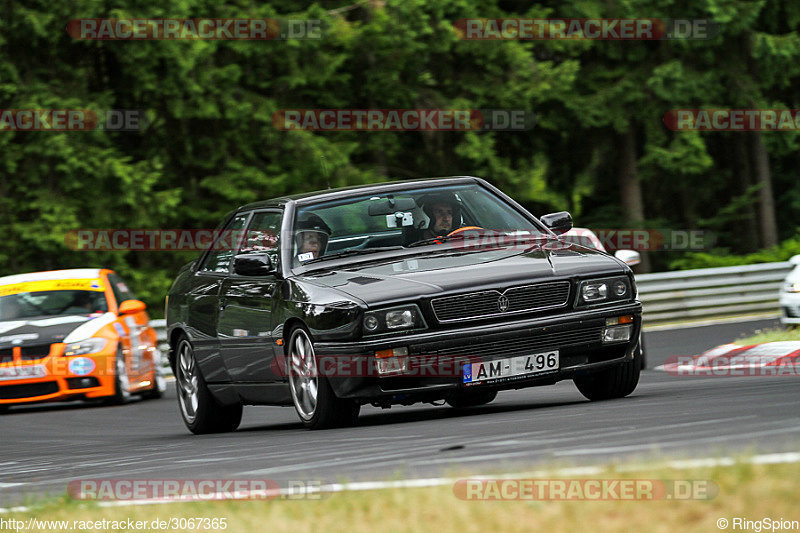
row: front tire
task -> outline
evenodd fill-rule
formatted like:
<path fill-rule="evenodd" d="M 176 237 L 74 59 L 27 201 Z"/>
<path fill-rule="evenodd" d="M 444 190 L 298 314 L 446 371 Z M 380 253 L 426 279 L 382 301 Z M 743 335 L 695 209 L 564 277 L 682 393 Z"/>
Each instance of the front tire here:
<path fill-rule="evenodd" d="M 634 350 L 634 356 L 633 360 L 622 363 L 611 368 L 594 373 L 588 376 L 574 379 L 577 388 L 586 398 L 592 401 L 597 401 L 625 397 L 634 391 L 638 383 L 642 366 L 641 359 L 641 354 L 640 350 Z"/>
<path fill-rule="evenodd" d="M 143 399 L 160 399 L 163 397 L 166 390 L 166 381 L 163 375 L 163 371 L 161 365 L 161 358 L 154 358 L 153 384 L 152 388 L 146 391 L 141 395 Z"/>
<path fill-rule="evenodd" d="M 128 376 L 127 366 L 121 346 L 118 346 L 115 358 L 115 368 L 114 395 L 108 398 L 106 403 L 110 405 L 122 405 L 127 403 L 131 400 L 130 383 Z"/>
<path fill-rule="evenodd" d="M 355 425 L 360 409 L 360 404 L 353 400 L 338 398 L 326 377 L 319 375 L 313 343 L 307 331 L 301 327 L 297 327 L 291 332 L 287 350 L 287 366 L 291 396 L 298 416 L 305 427 L 309 429 L 322 429 L 334 427 L 342 427 Z"/>
<path fill-rule="evenodd" d="M 175 364 L 178 402 L 181 415 L 187 428 L 194 434 L 204 434 L 236 431 L 241 421 L 243 409 L 241 403 L 228 406 L 220 404 L 212 395 L 205 382 L 196 361 L 191 344 L 187 338 L 183 337 L 178 341 Z"/>

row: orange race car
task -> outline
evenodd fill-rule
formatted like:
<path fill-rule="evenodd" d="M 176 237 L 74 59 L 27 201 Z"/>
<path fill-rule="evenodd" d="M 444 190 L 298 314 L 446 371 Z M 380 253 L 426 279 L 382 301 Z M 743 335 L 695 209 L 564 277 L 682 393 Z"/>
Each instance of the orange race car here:
<path fill-rule="evenodd" d="M 155 399 L 162 396 L 166 386 L 161 370 L 161 354 L 157 346 L 156 332 L 150 327 L 144 303 L 136 299 L 121 278 L 109 269 L 76 269 L 22 274 L 0 278 L 0 412 L 11 405 L 47 401 L 60 401 L 76 399 L 103 399 L 110 403 L 125 403 L 133 394 Z"/>

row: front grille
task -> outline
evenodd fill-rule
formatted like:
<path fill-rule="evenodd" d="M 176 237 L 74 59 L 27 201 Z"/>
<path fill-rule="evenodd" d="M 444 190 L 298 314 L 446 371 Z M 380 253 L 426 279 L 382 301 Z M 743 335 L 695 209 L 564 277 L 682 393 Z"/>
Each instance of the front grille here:
<path fill-rule="evenodd" d="M 50 344 L 43 344 L 41 345 L 30 345 L 21 347 L 21 360 L 35 360 L 42 359 L 48 356 L 50 352 Z M 13 347 L 0 349 L 0 363 L 13 361 Z"/>
<path fill-rule="evenodd" d="M 570 285 L 569 281 L 563 281 L 508 288 L 503 292 L 496 290 L 491 290 L 433 299 L 432 306 L 438 322 L 447 322 L 459 320 L 506 315 L 562 307 L 568 304 Z"/>
<path fill-rule="evenodd" d="M 413 347 L 413 352 L 428 355 L 436 355 L 478 357 L 507 357 L 533 354 L 540 350 L 559 349 L 566 347 L 585 345 L 600 345 L 601 339 L 602 327 L 593 327 L 552 332 L 546 332 L 542 333 L 527 331 L 516 332 L 513 336 L 504 335 L 505 339 L 501 337 L 495 338 L 489 337 L 485 340 L 475 341 L 471 339 L 467 339 L 461 344 L 439 348 L 435 345 Z"/>
<path fill-rule="evenodd" d="M 57 382 L 43 382 L 39 383 L 17 385 L 0 386 L 0 400 L 20 399 L 57 393 L 59 389 Z"/>

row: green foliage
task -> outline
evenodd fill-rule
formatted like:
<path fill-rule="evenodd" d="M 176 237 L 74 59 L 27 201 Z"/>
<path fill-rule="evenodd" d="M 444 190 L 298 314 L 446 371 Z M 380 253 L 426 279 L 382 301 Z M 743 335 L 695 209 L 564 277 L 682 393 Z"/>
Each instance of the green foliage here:
<path fill-rule="evenodd" d="M 673 261 L 670 265 L 671 269 L 677 270 L 745 265 L 759 263 L 788 261 L 793 255 L 800 255 L 800 228 L 798 228 L 797 236 L 783 241 L 779 245 L 750 254 L 738 255 L 731 254 L 728 248 L 714 249 L 709 252 L 695 253 L 688 253 L 682 258 Z"/>
<path fill-rule="evenodd" d="M 665 129 L 662 116 L 671 109 L 709 107 L 800 107 L 795 87 L 800 83 L 800 7 L 791 2 L 625 0 L 617 3 L 588 0 L 522 5 L 494 0 L 373 0 L 352 3 L 242 0 L 222 4 L 208 0 L 120 0 L 112 4 L 92 0 L 10 2 L 0 10 L 0 109 L 138 109 L 148 114 L 148 125 L 142 132 L 0 132 L 0 275 L 44 269 L 102 265 L 119 270 L 158 316 L 173 273 L 194 254 L 171 252 L 80 252 L 69 249 L 64 235 L 80 228 L 214 228 L 225 213 L 244 203 L 291 193 L 400 178 L 470 174 L 485 177 L 539 214 L 569 208 L 581 226 L 627 227 L 619 196 L 619 133 L 635 130 L 638 173 L 642 186 L 647 227 L 711 229 L 720 236 L 720 249 L 676 259 L 674 254 L 651 254 L 656 268 L 739 261 L 748 250 L 738 235 L 759 198 L 752 185 L 738 184 L 737 134 L 674 132 Z M 721 33 L 710 40 L 620 41 L 473 41 L 459 39 L 453 22 L 466 17 L 625 17 L 714 18 Z M 276 110 L 317 108 L 520 109 L 536 113 L 536 127 L 525 132 L 334 132 L 280 131 L 271 122 Z M 255 41 L 79 41 L 64 32 L 67 21 L 83 17 L 211 17 L 322 19 L 322 39 Z M 789 239 L 800 213 L 800 184 L 796 169 L 800 133 L 763 134 L 770 158 L 781 237 Z M 766 252 L 763 257 L 784 257 L 783 251 Z"/>

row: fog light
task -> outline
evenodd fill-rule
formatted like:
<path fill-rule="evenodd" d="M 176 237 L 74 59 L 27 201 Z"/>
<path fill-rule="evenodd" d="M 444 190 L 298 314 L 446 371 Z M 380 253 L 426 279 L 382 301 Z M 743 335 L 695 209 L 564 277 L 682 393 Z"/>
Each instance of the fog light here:
<path fill-rule="evenodd" d="M 408 370 L 408 347 L 401 347 L 392 349 L 378 351 L 375 353 L 377 370 L 378 374 L 382 376 L 402 373 Z"/>
<path fill-rule="evenodd" d="M 622 342 L 630 340 L 633 328 L 632 325 L 625 325 L 623 326 L 616 326 L 603 329 L 602 343 L 609 343 Z"/>

